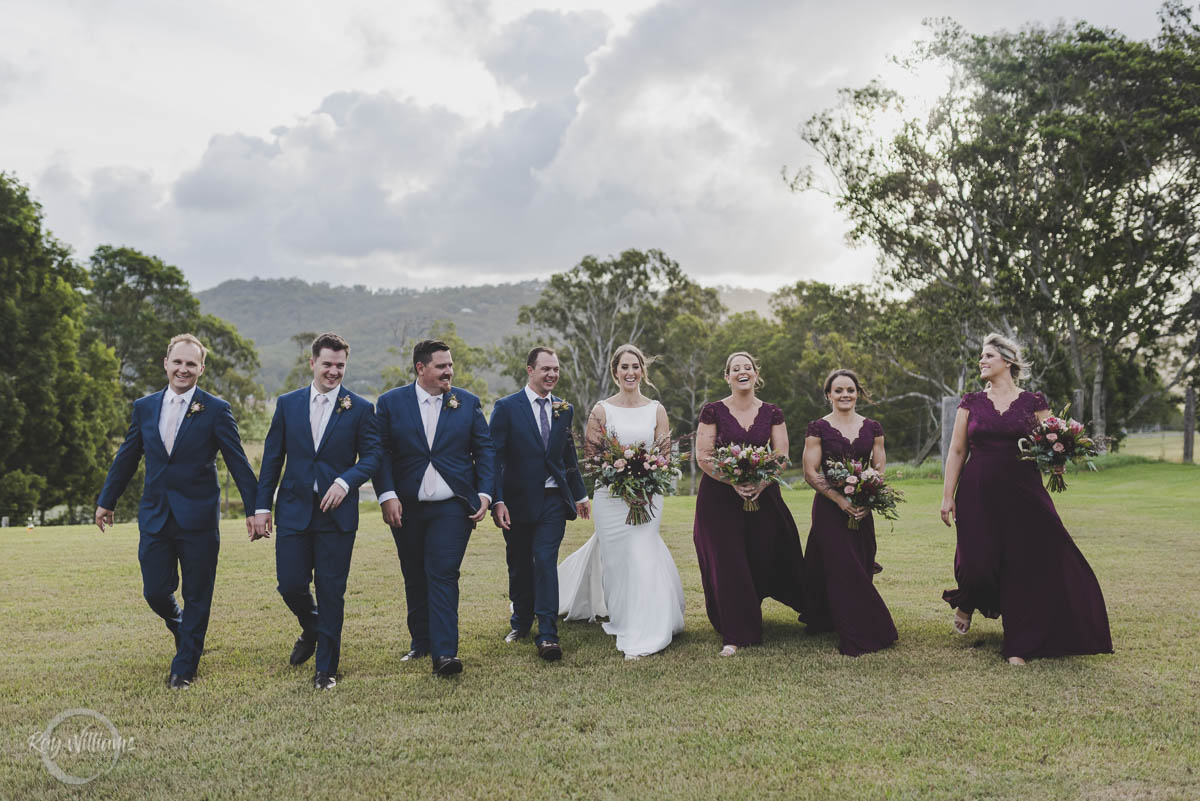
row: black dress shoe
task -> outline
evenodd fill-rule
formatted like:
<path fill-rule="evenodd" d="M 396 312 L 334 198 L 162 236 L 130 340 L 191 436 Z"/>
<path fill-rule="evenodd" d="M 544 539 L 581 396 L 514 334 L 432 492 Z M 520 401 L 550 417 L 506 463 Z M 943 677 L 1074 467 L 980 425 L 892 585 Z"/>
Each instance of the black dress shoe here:
<path fill-rule="evenodd" d="M 543 660 L 550 661 L 557 661 L 562 659 L 563 653 L 561 646 L 556 642 L 550 641 L 538 642 L 538 654 Z"/>
<path fill-rule="evenodd" d="M 194 677 L 190 675 L 182 675 L 173 673 L 168 677 L 168 688 L 179 690 L 188 689 L 193 682 Z"/>
<path fill-rule="evenodd" d="M 304 633 L 296 641 L 289 657 L 289 663 L 295 667 L 302 664 L 312 657 L 316 647 L 316 638 L 315 634 Z"/>
<path fill-rule="evenodd" d="M 463 670 L 463 664 L 457 656 L 437 657 L 433 662 L 433 674 L 442 677 L 447 677 L 461 673 Z"/>
<path fill-rule="evenodd" d="M 421 659 L 429 655 L 429 651 L 415 648 L 412 649 L 400 658 L 401 662 L 413 661 Z"/>
<path fill-rule="evenodd" d="M 313 684 L 314 688 L 320 690 L 332 690 L 336 685 L 336 677 L 324 671 L 316 671 L 314 675 Z"/>
<path fill-rule="evenodd" d="M 505 637 L 503 641 L 510 643 L 522 640 L 529 636 L 529 630 L 527 629 L 523 631 L 515 629 L 511 629 Z"/>

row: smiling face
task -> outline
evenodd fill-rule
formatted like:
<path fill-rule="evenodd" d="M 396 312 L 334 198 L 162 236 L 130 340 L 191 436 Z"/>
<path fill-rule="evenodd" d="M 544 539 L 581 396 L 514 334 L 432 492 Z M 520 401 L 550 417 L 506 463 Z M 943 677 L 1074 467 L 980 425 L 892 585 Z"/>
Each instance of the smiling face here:
<path fill-rule="evenodd" d="M 449 350 L 440 350 L 432 352 L 429 364 L 421 363 L 416 364 L 417 376 L 417 383 L 427 392 L 431 395 L 439 395 L 450 391 L 453 374 L 453 360 Z"/>
<path fill-rule="evenodd" d="M 635 353 L 627 351 L 620 354 L 613 374 L 616 381 L 621 390 L 632 392 L 637 391 L 644 376 L 644 368 L 641 361 Z"/>
<path fill-rule="evenodd" d="M 313 372 L 314 384 L 320 393 L 328 393 L 340 385 L 343 379 L 348 359 L 348 353 L 344 350 L 334 350 L 327 348 L 322 348 L 316 357 L 310 357 L 310 366 Z"/>
<path fill-rule="evenodd" d="M 204 371 L 203 354 L 199 347 L 189 342 L 177 342 L 164 359 L 164 365 L 170 389 L 178 394 L 183 394 L 195 386 L 200 376 Z"/>
<path fill-rule="evenodd" d="M 853 379 L 844 375 L 834 377 L 827 396 L 834 411 L 847 412 L 853 412 L 856 406 L 858 391 Z"/>
<path fill-rule="evenodd" d="M 982 350 L 979 362 L 980 378 L 990 382 L 1006 374 L 1010 374 L 1011 364 L 1003 359 L 995 348 L 988 346 Z"/>
<path fill-rule="evenodd" d="M 544 352 L 540 352 L 534 365 L 526 367 L 529 387 L 537 394 L 542 397 L 547 396 L 558 383 L 560 375 L 560 366 L 556 355 Z"/>
<path fill-rule="evenodd" d="M 726 368 L 725 378 L 732 391 L 744 391 L 753 392 L 759 376 L 753 361 L 747 354 L 735 354 L 729 361 Z"/>

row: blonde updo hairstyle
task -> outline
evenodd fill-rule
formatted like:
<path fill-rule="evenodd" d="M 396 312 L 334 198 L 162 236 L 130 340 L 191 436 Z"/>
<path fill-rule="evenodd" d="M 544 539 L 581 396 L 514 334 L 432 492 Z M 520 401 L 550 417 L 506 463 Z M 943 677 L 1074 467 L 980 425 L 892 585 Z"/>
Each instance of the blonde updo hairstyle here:
<path fill-rule="evenodd" d="M 859 378 L 854 370 L 847 368 L 838 368 L 831 371 L 826 378 L 823 387 L 827 400 L 831 400 L 830 398 L 833 381 L 839 377 L 847 377 L 853 382 L 856 388 L 856 392 L 859 399 L 866 401 L 870 401 L 870 395 L 862 385 Z"/>
<path fill-rule="evenodd" d="M 746 358 L 751 364 L 756 374 L 756 378 L 753 389 L 757 390 L 766 385 L 761 375 L 759 364 L 755 358 L 749 353 L 745 351 L 738 351 L 730 354 L 725 363 L 724 374 L 727 379 L 730 374 L 730 365 L 735 358 L 741 356 Z"/>
<path fill-rule="evenodd" d="M 610 360 L 610 375 L 619 388 L 620 383 L 617 377 L 617 369 L 622 356 L 627 353 L 633 354 L 638 361 L 643 371 L 643 381 L 647 386 L 658 389 L 651 381 L 649 375 L 649 364 L 655 360 L 650 359 L 636 346 L 632 344 L 624 344 L 615 350 Z"/>
<path fill-rule="evenodd" d="M 982 345 L 983 349 L 990 347 L 1009 365 L 1011 375 L 1014 381 L 1018 382 L 1028 378 L 1030 374 L 1031 363 L 1023 358 L 1019 344 L 1013 340 L 998 333 L 990 333 L 985 338 Z"/>

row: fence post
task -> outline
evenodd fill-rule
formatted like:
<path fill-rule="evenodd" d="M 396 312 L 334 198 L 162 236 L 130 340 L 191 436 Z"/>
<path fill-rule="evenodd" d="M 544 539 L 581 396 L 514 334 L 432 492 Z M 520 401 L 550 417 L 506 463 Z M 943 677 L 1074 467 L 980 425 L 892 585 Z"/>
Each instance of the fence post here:
<path fill-rule="evenodd" d="M 958 396 L 943 396 L 941 403 L 941 460 L 944 467 L 948 457 L 959 400 Z"/>

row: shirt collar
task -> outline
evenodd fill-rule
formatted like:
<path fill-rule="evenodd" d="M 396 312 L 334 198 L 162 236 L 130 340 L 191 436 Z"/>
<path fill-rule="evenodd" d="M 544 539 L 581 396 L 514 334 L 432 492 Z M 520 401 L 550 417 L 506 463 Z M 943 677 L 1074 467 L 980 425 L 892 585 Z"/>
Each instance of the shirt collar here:
<path fill-rule="evenodd" d="M 165 396 L 168 402 L 175 397 L 182 397 L 184 401 L 184 406 L 190 406 L 195 393 L 198 388 L 198 385 L 193 385 L 189 390 L 181 395 L 177 396 L 169 386 L 165 391 Z"/>
<path fill-rule="evenodd" d="M 323 393 L 318 390 L 313 382 L 310 386 L 310 395 L 309 406 L 313 403 L 318 395 L 324 395 L 327 399 L 331 407 L 337 399 L 337 396 L 341 388 L 341 384 L 328 392 Z"/>
<path fill-rule="evenodd" d="M 423 405 L 429 398 L 440 397 L 444 399 L 444 394 L 435 396 L 425 390 L 418 382 L 414 381 L 413 385 L 416 391 L 418 403 Z"/>
<path fill-rule="evenodd" d="M 542 398 L 526 384 L 524 388 L 526 396 L 531 405 L 536 405 L 537 401 Z M 553 400 L 553 395 L 551 393 L 546 396 L 546 400 Z"/>

